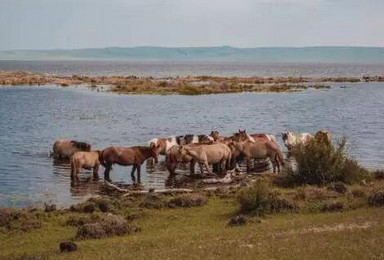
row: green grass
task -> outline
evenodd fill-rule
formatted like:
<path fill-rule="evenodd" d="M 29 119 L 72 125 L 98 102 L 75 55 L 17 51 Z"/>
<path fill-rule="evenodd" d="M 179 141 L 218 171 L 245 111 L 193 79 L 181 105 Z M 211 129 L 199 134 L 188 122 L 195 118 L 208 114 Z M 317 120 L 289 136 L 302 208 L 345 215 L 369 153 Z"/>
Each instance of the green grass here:
<path fill-rule="evenodd" d="M 60 241 L 72 239 L 75 235 L 77 228 L 63 225 L 69 215 L 78 213 L 53 213 L 44 223 L 42 228 L 26 232 L 13 231 L 8 234 L 0 234 L 0 259 L 7 259 L 18 258 L 22 256 L 56 259 L 196 259 L 216 259 L 220 258 L 231 259 L 237 258 L 242 259 L 268 259 L 273 258 L 284 259 L 301 258 L 299 259 L 337 258 L 354 259 L 382 257 L 382 250 L 384 226 L 382 219 L 384 208 L 367 208 L 337 213 L 308 214 L 301 213 L 268 215 L 260 221 L 256 219 L 250 219 L 247 225 L 240 227 L 227 227 L 228 219 L 238 212 L 238 206 L 234 199 L 225 199 L 211 198 L 208 204 L 201 207 L 169 209 L 142 209 L 143 215 L 133 222 L 141 226 L 142 232 L 120 237 L 115 237 L 98 240 L 90 240 L 78 241 L 78 251 L 70 253 L 59 253 L 58 246 Z M 307 230 L 316 227 L 334 227 L 342 224 L 348 228 L 336 230 L 332 230 L 315 233 Z M 353 228 L 352 224 L 375 223 L 366 228 Z"/>

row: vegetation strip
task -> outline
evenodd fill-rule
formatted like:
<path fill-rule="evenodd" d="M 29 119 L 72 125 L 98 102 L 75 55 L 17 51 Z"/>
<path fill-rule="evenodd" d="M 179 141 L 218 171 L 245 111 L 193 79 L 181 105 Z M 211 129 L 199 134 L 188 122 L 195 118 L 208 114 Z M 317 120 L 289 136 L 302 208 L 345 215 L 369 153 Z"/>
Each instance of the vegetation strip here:
<path fill-rule="evenodd" d="M 291 92 L 304 90 L 309 88 L 320 89 L 327 89 L 331 87 L 325 83 L 334 82 L 384 82 L 384 76 L 344 77 L 325 77 L 321 78 L 299 77 L 227 77 L 205 76 L 196 76 L 169 78 L 137 77 L 138 76 L 86 76 L 76 75 L 68 76 L 49 74 L 41 74 L 24 71 L 0 71 L 0 85 L 56 85 L 65 87 L 70 86 L 85 85 L 93 88 L 108 89 L 113 92 L 128 94 L 170 94 L 191 95 L 246 92 Z"/>

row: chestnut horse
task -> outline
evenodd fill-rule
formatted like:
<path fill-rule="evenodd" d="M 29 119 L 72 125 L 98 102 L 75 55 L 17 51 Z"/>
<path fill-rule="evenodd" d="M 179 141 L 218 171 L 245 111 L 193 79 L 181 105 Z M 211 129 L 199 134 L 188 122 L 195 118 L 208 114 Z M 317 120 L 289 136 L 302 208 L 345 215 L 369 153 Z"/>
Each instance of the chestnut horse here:
<path fill-rule="evenodd" d="M 133 166 L 131 172 L 131 177 L 133 182 L 137 182 L 134 174 L 136 170 L 139 184 L 141 181 L 141 166 L 144 161 L 152 157 L 156 163 L 158 162 L 159 146 L 153 146 L 147 147 L 143 146 L 123 147 L 109 147 L 103 150 L 100 155 L 100 163 L 105 167 L 104 178 L 109 181 L 109 174 L 113 164 L 117 164 L 123 166 Z"/>

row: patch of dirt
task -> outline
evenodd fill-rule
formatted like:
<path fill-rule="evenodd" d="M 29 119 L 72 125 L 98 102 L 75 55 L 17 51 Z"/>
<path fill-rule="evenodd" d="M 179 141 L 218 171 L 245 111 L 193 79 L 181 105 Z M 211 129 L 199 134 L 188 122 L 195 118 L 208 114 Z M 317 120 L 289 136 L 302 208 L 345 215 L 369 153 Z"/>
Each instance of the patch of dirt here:
<path fill-rule="evenodd" d="M 277 235 L 284 235 L 305 234 L 312 233 L 333 232 L 338 232 L 346 230 L 363 229 L 367 229 L 374 226 L 376 226 L 379 224 L 376 222 L 364 222 L 362 223 L 355 223 L 347 224 L 343 223 L 336 225 L 331 226 L 327 225 L 316 227 L 307 228 L 296 230 L 292 230 L 285 232 L 279 232 L 275 234 Z"/>

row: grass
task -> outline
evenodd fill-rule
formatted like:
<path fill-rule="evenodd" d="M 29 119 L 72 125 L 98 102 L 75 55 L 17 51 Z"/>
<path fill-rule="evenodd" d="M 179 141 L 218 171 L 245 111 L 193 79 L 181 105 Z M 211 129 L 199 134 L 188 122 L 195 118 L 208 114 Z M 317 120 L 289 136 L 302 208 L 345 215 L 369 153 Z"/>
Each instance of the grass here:
<path fill-rule="evenodd" d="M 163 207 L 148 208 L 142 205 L 149 198 L 146 196 L 129 199 L 110 199 L 106 200 L 113 212 L 126 219 L 134 225 L 140 227 L 141 231 L 125 235 L 98 239 L 74 240 L 78 247 L 77 251 L 69 253 L 59 253 L 59 242 L 70 241 L 76 237 L 78 221 L 86 222 L 93 219 L 98 221 L 112 213 L 103 213 L 104 203 L 102 199 L 93 199 L 74 210 L 44 212 L 43 210 L 34 212 L 42 222 L 41 227 L 24 232 L 16 228 L 6 232 L 0 232 L 0 259 L 20 259 L 21 257 L 39 259 L 123 259 L 127 258 L 140 259 L 216 259 L 220 258 L 229 259 L 237 258 L 244 259 L 253 259 L 256 254 L 260 259 L 327 258 L 365 259 L 382 257 L 382 249 L 384 226 L 382 219 L 384 208 L 380 204 L 370 207 L 368 203 L 369 196 L 384 188 L 384 180 L 379 179 L 369 186 L 358 185 L 348 186 L 346 193 L 339 193 L 327 187 L 306 186 L 294 189 L 274 186 L 265 186 L 269 195 L 274 194 L 273 198 L 283 198 L 289 202 L 293 202 L 299 207 L 294 211 L 268 211 L 264 218 L 247 216 L 247 224 L 236 227 L 228 226 L 229 220 L 240 213 L 240 205 L 236 199 L 239 193 L 224 197 L 212 196 L 207 200 L 199 194 L 172 196 L 159 196 L 158 200 L 163 200 Z M 205 203 L 192 204 L 193 207 L 182 207 L 186 204 L 174 207 L 164 206 L 176 199 L 189 202 L 193 197 Z M 86 213 L 84 205 L 99 204 L 93 213 Z M 273 183 L 263 176 L 265 182 Z"/>
<path fill-rule="evenodd" d="M 158 210 L 150 210 L 146 217 L 138 219 L 137 223 L 142 227 L 142 232 L 134 235 L 76 242 L 79 248 L 77 252 L 60 254 L 58 248 L 59 242 L 63 240 L 70 240 L 76 233 L 75 228 L 61 226 L 62 216 L 55 216 L 41 229 L 27 233 L 15 234 L 11 236 L 0 235 L 0 258 L 10 259 L 25 256 L 47 257 L 53 259 L 120 259 L 124 258 L 139 259 L 204 259 L 229 258 L 254 259 L 255 254 L 262 259 L 279 258 L 277 259 L 306 258 L 333 258 L 342 256 L 349 259 L 380 257 L 382 253 L 381 246 L 384 240 L 381 235 L 384 230 L 384 225 L 380 224 L 384 208 L 374 208 L 338 213 L 316 214 L 283 214 L 271 215 L 264 219 L 260 223 L 251 221 L 245 226 L 233 228 L 227 226 L 228 218 L 237 211 L 237 206 L 233 200 L 212 199 L 207 205 L 201 208 L 189 208 Z M 350 228 L 354 225 L 366 223 L 379 223 L 365 228 Z M 322 228 L 326 230 L 316 233 L 309 231 L 314 228 Z M 348 227 L 332 232 L 334 226 Z"/>

